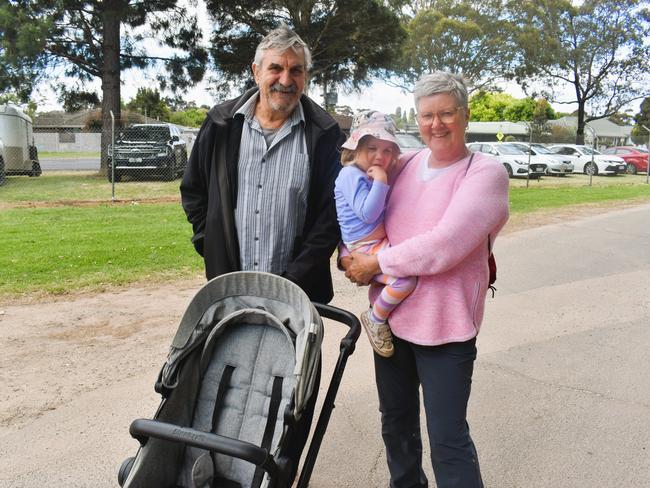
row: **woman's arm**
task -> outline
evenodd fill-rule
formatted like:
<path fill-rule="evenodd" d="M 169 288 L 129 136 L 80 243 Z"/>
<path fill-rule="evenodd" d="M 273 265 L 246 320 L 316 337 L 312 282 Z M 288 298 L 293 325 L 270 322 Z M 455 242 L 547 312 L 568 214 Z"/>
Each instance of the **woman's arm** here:
<path fill-rule="evenodd" d="M 360 285 L 368 285 L 374 276 L 382 272 L 378 261 L 377 256 L 354 252 L 351 255 L 346 257 L 346 264 L 341 263 L 346 271 L 345 276 L 351 281 Z"/>
<path fill-rule="evenodd" d="M 446 271 L 459 263 L 487 239 L 489 233 L 499 229 L 508 218 L 508 177 L 502 164 L 476 164 L 468 173 L 454 194 L 447 209 L 438 223 L 430 230 L 377 253 L 379 265 L 384 273 L 395 276 L 416 276 L 437 274 Z"/>

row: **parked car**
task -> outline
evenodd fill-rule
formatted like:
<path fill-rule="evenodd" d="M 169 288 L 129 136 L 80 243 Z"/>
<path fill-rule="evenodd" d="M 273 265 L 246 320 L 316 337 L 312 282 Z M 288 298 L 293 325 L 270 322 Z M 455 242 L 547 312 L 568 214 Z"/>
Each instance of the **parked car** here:
<path fill-rule="evenodd" d="M 419 138 L 412 134 L 408 133 L 396 133 L 395 135 L 399 143 L 400 149 L 403 153 L 420 149 L 426 147 Z"/>
<path fill-rule="evenodd" d="M 113 161 L 115 162 L 114 177 L 116 182 L 120 181 L 123 176 L 128 174 L 134 177 L 149 175 L 156 175 L 171 180 L 184 173 L 187 163 L 187 144 L 181 137 L 180 129 L 171 124 L 135 124 L 120 131 L 116 138 L 115 148 L 109 148 L 108 179 L 112 182 L 113 172 Z"/>
<path fill-rule="evenodd" d="M 514 142 L 509 143 L 520 148 L 526 153 L 531 149 L 531 161 L 542 162 L 547 165 L 546 174 L 551 175 L 565 176 L 567 174 L 571 174 L 574 169 L 574 165 L 572 161 L 569 157 L 553 153 L 549 149 L 543 145 L 538 143 Z"/>
<path fill-rule="evenodd" d="M 624 160 L 616 156 L 608 155 L 604 155 L 590 147 L 585 145 L 567 144 L 556 144 L 549 147 L 552 152 L 557 154 L 572 157 L 574 165 L 574 172 L 594 175 L 603 174 L 610 174 L 611 175 L 622 174 L 626 172 L 626 164 Z"/>
<path fill-rule="evenodd" d="M 528 154 L 518 147 L 510 143 L 494 143 L 478 142 L 468 144 L 468 148 L 475 152 L 481 152 L 493 156 L 502 162 L 508 173 L 509 177 L 530 175 L 528 176 L 532 178 L 537 178 L 545 174 L 547 166 L 545 163 L 535 162 L 531 159 L 530 167 L 529 169 Z"/>
<path fill-rule="evenodd" d="M 40 176 L 42 172 L 36 147 L 34 143 L 32 120 L 19 107 L 9 104 L 2 104 L 0 108 L 0 140 L 2 144 L 2 149 L 0 154 L 1 164 L 4 169 L 3 175 L 17 175 Z"/>
<path fill-rule="evenodd" d="M 626 170 L 628 174 L 635 174 L 640 171 L 644 172 L 648 172 L 648 150 L 643 148 L 632 146 L 614 146 L 604 150 L 602 154 L 608 154 L 617 156 L 623 159 L 626 163 Z"/>

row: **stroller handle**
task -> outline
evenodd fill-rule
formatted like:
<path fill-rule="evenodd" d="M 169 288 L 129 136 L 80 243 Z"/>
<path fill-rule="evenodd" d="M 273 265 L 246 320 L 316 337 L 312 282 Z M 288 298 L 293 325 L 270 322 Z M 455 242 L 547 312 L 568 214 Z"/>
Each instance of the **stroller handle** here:
<path fill-rule="evenodd" d="M 360 335 L 361 329 L 361 325 L 357 317 L 353 314 L 345 310 L 329 305 L 313 302 L 312 303 L 318 312 L 322 317 L 330 319 L 348 326 L 351 329 L 341 341 L 341 347 L 345 349 L 350 355 L 354 350 L 356 342 Z"/>
<path fill-rule="evenodd" d="M 262 468 L 273 478 L 277 475 L 277 466 L 268 450 L 251 443 L 216 434 L 154 420 L 142 419 L 136 419 L 131 424 L 129 431 L 132 437 L 138 440 L 143 447 L 149 437 L 176 442 L 242 459 Z"/>

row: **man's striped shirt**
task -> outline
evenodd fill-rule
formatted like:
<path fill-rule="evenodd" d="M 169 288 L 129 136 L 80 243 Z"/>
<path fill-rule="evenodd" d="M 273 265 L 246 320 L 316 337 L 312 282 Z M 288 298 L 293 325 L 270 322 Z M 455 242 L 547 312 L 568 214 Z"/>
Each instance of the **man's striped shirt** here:
<path fill-rule="evenodd" d="M 292 114 L 277 131 L 268 148 L 263 130 L 254 115 L 258 94 L 251 97 L 237 112 L 244 115 L 244 120 L 238 162 L 238 187 L 235 217 L 238 236 L 242 269 L 282 274 L 286 269 L 292 253 L 296 236 L 301 235 L 306 214 L 310 173 L 304 128 L 305 120 L 302 107 L 299 102 Z"/>

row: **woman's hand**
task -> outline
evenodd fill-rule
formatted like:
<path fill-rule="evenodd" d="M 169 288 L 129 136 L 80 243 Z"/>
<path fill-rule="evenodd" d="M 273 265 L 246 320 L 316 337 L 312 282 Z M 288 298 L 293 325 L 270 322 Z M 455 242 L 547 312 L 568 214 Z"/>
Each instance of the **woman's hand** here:
<path fill-rule="evenodd" d="M 381 270 L 377 256 L 354 252 L 350 255 L 351 259 L 346 269 L 345 275 L 350 281 L 359 285 L 368 285 L 374 276 L 381 273 Z"/>

